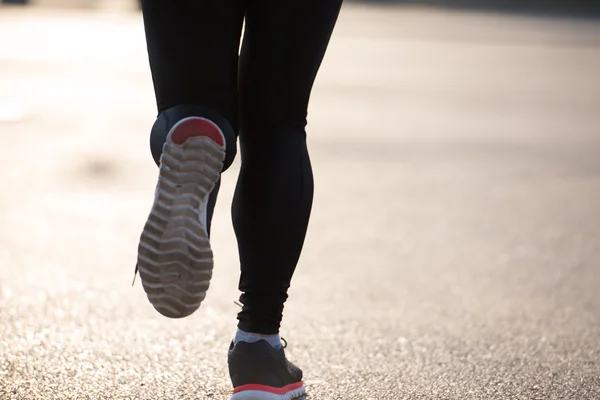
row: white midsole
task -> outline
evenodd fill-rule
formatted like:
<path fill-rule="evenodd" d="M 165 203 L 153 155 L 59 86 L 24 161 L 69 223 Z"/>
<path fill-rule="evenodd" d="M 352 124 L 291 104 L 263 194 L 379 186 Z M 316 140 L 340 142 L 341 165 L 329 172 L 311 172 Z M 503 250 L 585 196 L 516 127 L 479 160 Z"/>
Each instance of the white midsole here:
<path fill-rule="evenodd" d="M 155 194 L 155 200 L 140 239 L 138 250 L 138 268 L 144 289 L 152 305 L 162 314 L 168 317 L 177 318 L 188 316 L 197 309 L 204 298 L 209 285 L 213 267 L 213 258 L 207 231 L 207 207 L 210 194 L 220 174 L 226 149 L 208 137 L 199 135 L 187 138 L 181 146 L 173 142 L 171 137 L 179 125 L 189 120 L 204 118 L 190 117 L 180 121 L 169 131 L 162 156 L 158 182 Z M 199 199 L 198 208 L 190 207 L 190 200 Z"/>
<path fill-rule="evenodd" d="M 254 390 L 247 390 L 234 394 L 229 400 L 292 400 L 296 399 L 305 394 L 305 389 L 303 385 L 302 387 L 292 390 L 286 393 L 281 395 L 268 392 L 264 391 Z"/>

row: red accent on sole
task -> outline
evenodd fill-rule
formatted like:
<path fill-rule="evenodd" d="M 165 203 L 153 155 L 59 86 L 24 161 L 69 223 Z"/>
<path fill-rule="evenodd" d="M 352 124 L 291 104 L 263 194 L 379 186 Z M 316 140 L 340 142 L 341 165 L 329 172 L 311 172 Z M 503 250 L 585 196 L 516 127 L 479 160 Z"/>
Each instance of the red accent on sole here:
<path fill-rule="evenodd" d="M 303 386 L 303 382 L 297 382 L 299 383 L 290 384 L 281 388 L 272 387 L 264 385 L 252 384 L 248 384 L 240 386 L 234 389 L 233 393 L 235 394 L 244 391 L 252 390 L 255 391 L 262 391 L 271 393 L 279 395 L 283 395 L 293 390 L 299 389 Z"/>
<path fill-rule="evenodd" d="M 225 146 L 223 134 L 217 125 L 213 122 L 207 119 L 198 117 L 190 117 L 178 122 L 175 126 L 171 134 L 171 141 L 178 145 L 182 145 L 190 138 L 204 136 L 209 138 L 221 146 Z"/>

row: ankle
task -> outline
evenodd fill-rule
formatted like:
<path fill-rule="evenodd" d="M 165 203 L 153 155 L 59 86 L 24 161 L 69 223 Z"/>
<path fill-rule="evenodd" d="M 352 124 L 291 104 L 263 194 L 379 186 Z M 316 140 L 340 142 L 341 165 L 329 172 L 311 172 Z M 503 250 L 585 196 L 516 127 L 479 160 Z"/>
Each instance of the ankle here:
<path fill-rule="evenodd" d="M 241 342 L 253 343 L 261 340 L 265 340 L 267 342 L 274 348 L 278 348 L 282 347 L 281 338 L 279 334 L 263 334 L 248 332 L 238 329 L 237 330 L 234 339 L 234 344 Z"/>

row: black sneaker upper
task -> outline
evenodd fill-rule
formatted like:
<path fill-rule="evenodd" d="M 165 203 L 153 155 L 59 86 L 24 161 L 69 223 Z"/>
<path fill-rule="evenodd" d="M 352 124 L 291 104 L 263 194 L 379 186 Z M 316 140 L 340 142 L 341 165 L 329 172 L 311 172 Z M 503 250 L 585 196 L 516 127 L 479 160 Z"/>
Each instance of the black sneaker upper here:
<path fill-rule="evenodd" d="M 228 356 L 229 372 L 234 388 L 244 385 L 251 384 L 263 385 L 277 388 L 281 388 L 288 385 L 301 382 L 302 378 L 302 371 L 297 367 L 286 359 L 285 353 L 283 347 L 275 349 L 266 340 L 261 340 L 253 343 L 239 342 L 236 344 L 231 343 Z"/>

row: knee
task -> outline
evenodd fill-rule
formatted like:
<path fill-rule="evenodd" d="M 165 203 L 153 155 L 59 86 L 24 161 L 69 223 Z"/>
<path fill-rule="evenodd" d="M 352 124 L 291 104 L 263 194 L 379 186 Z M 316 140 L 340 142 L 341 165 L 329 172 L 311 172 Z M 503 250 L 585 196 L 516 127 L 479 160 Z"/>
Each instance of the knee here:
<path fill-rule="evenodd" d="M 237 134 L 227 119 L 215 110 L 200 105 L 192 104 L 186 104 L 182 105 L 177 105 L 167 109 L 160 113 L 152 128 L 150 136 L 150 147 L 153 158 L 157 165 L 159 164 L 163 146 L 166 140 L 167 135 L 171 129 L 176 123 L 184 118 L 192 117 L 196 116 L 208 119 L 215 123 L 221 130 L 225 138 L 226 146 L 226 153 L 223 167 L 223 171 L 227 170 L 234 161 L 237 151 Z"/>

